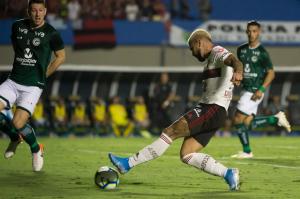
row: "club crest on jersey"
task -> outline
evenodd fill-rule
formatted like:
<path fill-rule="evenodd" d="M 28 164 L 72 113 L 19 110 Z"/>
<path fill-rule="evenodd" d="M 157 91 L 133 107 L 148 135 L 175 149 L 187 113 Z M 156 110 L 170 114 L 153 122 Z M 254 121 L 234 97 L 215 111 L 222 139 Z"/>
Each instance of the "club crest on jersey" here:
<path fill-rule="evenodd" d="M 39 38 L 35 38 L 32 40 L 32 44 L 35 46 L 39 46 L 41 42 Z"/>
<path fill-rule="evenodd" d="M 257 62 L 258 60 L 257 56 L 252 56 L 251 59 L 252 62 Z"/>

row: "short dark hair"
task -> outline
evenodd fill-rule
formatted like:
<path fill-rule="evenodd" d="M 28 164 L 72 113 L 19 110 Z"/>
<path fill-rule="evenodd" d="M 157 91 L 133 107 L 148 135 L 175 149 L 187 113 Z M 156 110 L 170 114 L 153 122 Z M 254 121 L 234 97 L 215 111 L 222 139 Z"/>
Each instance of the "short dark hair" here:
<path fill-rule="evenodd" d="M 258 21 L 254 20 L 252 20 L 247 23 L 247 28 L 250 26 L 256 26 L 260 28 L 261 26 L 261 25 Z"/>
<path fill-rule="evenodd" d="M 46 8 L 46 4 L 45 0 L 29 0 L 28 7 L 29 8 L 31 8 L 31 5 L 35 3 L 39 4 L 43 4 Z"/>

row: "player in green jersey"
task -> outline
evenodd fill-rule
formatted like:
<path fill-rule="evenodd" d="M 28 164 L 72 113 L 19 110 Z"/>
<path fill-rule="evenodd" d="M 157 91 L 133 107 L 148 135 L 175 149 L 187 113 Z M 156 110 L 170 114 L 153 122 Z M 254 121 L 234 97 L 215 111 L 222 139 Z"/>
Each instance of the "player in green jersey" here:
<path fill-rule="evenodd" d="M 47 11 L 45 1 L 43 0 L 30 0 L 28 4 L 28 10 L 29 18 L 16 21 L 12 26 L 11 38 L 14 51 L 14 60 L 12 70 L 7 80 L 0 85 L 0 111 L 4 109 L 9 109 L 16 103 L 16 109 L 12 120 L 8 119 L 5 114 L 0 114 L 0 125 L 9 126 L 6 131 L 11 141 L 4 154 L 5 158 L 11 158 L 15 153 L 17 147 L 23 139 L 30 147 L 32 155 L 32 163 L 33 171 L 40 171 L 43 166 L 43 148 L 41 144 L 38 144 L 33 128 L 27 122 L 34 110 L 35 106 L 38 101 L 45 86 L 46 78 L 52 74 L 65 60 L 65 55 L 64 44 L 58 32 L 49 24 L 45 22 L 45 16 Z M 51 61 L 52 52 L 54 52 L 54 59 Z"/>
<path fill-rule="evenodd" d="M 237 50 L 237 55 L 239 59 L 243 64 L 244 68 L 244 78 L 242 81 L 242 89 L 241 96 L 239 100 L 234 118 L 234 125 L 237 130 L 240 141 L 243 147 L 243 151 L 231 156 L 234 158 L 252 158 L 253 154 L 250 147 L 248 131 L 259 126 L 270 125 L 278 125 L 284 127 L 288 132 L 292 131 L 290 125 L 286 118 L 284 112 L 280 112 L 275 115 L 265 116 L 256 116 L 258 107 L 263 99 L 265 90 L 271 83 L 275 77 L 275 73 L 273 69 L 273 65 L 267 51 L 260 43 L 259 38 L 261 30 L 260 24 L 256 21 L 250 21 L 247 25 L 247 29 L 248 43 L 241 45 Z"/>

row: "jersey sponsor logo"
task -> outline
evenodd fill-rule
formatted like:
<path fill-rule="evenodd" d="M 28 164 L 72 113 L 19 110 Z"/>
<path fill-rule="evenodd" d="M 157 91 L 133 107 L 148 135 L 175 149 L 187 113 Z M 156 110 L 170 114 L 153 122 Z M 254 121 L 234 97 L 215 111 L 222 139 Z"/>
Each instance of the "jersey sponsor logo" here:
<path fill-rule="evenodd" d="M 32 54 L 29 48 L 25 48 L 24 53 L 24 57 L 28 59 L 32 58 Z"/>
<path fill-rule="evenodd" d="M 35 36 L 44 37 L 45 35 L 45 33 L 43 32 L 35 32 Z"/>
<path fill-rule="evenodd" d="M 252 56 L 251 58 L 252 62 L 257 62 L 258 61 L 258 57 L 256 56 Z"/>
<path fill-rule="evenodd" d="M 41 42 L 42 41 L 38 38 L 34 38 L 32 42 L 33 45 L 35 46 L 39 46 Z"/>
<path fill-rule="evenodd" d="M 28 29 L 24 28 L 20 28 L 19 26 L 19 32 L 26 34 L 28 33 Z"/>
<path fill-rule="evenodd" d="M 30 49 L 31 48 L 25 48 L 24 51 L 24 57 L 26 58 L 22 58 L 18 57 L 15 59 L 19 62 L 20 62 L 21 65 L 28 66 L 36 66 L 34 65 L 38 62 L 34 59 L 31 59 L 33 55 Z"/>
<path fill-rule="evenodd" d="M 256 77 L 259 75 L 256 73 L 244 73 L 244 78 L 249 78 Z"/>
<path fill-rule="evenodd" d="M 245 73 L 249 73 L 251 70 L 251 69 L 248 63 L 246 65 L 245 63 L 244 71 Z"/>

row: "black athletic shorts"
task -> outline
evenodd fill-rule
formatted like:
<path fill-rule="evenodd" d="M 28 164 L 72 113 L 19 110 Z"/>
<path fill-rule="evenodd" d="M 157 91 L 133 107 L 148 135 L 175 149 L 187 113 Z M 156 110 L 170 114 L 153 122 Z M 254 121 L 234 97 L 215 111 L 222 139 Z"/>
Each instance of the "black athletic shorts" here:
<path fill-rule="evenodd" d="M 202 146 L 206 146 L 210 140 L 211 138 L 220 127 L 222 127 L 226 119 L 227 115 L 227 113 L 224 107 L 214 104 L 204 104 L 200 103 L 194 108 L 187 112 L 184 116 L 185 118 L 188 122 L 189 129 L 192 137 L 196 139 Z"/>

